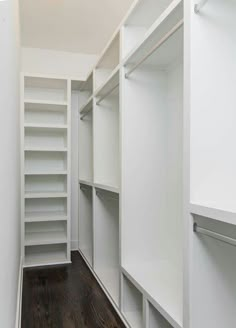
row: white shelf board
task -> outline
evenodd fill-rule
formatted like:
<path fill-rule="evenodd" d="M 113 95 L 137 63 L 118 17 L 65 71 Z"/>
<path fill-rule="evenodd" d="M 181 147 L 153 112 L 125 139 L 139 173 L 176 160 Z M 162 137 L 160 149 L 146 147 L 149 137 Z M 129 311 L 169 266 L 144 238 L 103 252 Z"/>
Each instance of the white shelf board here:
<path fill-rule="evenodd" d="M 46 255 L 45 253 L 40 253 L 31 255 L 27 255 L 25 256 L 25 260 L 24 267 L 28 267 L 46 265 L 51 265 L 62 264 L 71 263 L 71 262 L 67 260 L 66 252 L 62 251 L 55 251 Z"/>
<path fill-rule="evenodd" d="M 83 180 L 79 179 L 79 183 L 82 184 L 93 187 L 94 185 L 94 183 L 90 181 Z"/>
<path fill-rule="evenodd" d="M 26 233 L 25 236 L 25 246 L 48 245 L 53 244 L 63 244 L 67 243 L 67 237 L 66 232 L 58 231 L 51 231 L 49 232 L 34 232 Z"/>
<path fill-rule="evenodd" d="M 58 221 L 66 221 L 68 218 L 66 212 L 59 211 L 55 211 L 45 212 L 35 211 L 37 212 L 30 212 L 25 214 L 25 222 L 41 222 Z"/>
<path fill-rule="evenodd" d="M 124 66 L 131 64 L 135 64 L 145 56 L 150 49 L 152 49 L 163 36 L 170 31 L 170 29 L 182 19 L 183 19 L 183 0 L 174 0 L 162 14 L 158 18 L 153 24 L 147 32 L 144 37 L 132 51 L 124 58 L 123 63 Z M 173 54 L 166 52 L 171 56 Z"/>
<path fill-rule="evenodd" d="M 96 97 L 100 97 L 106 94 L 119 83 L 119 77 L 120 67 L 120 63 L 112 72 L 108 78 L 107 79 L 102 86 L 100 86 L 96 91 L 95 89 L 94 96 Z"/>
<path fill-rule="evenodd" d="M 81 107 L 79 111 L 80 111 L 80 114 L 82 114 L 86 113 L 92 108 L 93 104 L 93 96 L 94 95 L 90 96 L 86 103 Z"/>
<path fill-rule="evenodd" d="M 24 175 L 66 175 L 69 173 L 66 171 L 59 171 L 53 170 L 55 171 L 25 171 Z"/>
<path fill-rule="evenodd" d="M 37 124 L 25 123 L 24 126 L 26 128 L 33 128 L 38 129 L 36 128 L 51 129 L 67 129 L 68 127 L 67 125 L 63 124 Z"/>
<path fill-rule="evenodd" d="M 26 147 L 25 146 L 24 151 L 39 152 L 67 152 L 67 148 L 50 148 L 34 147 Z"/>
<path fill-rule="evenodd" d="M 25 193 L 25 199 L 29 199 L 42 198 L 65 198 L 69 195 L 65 192 L 34 192 L 30 193 L 29 192 Z"/>
<path fill-rule="evenodd" d="M 235 225 L 236 223 L 236 213 L 228 211 L 226 211 L 222 209 L 214 208 L 209 205 L 208 207 L 206 204 L 206 206 L 193 203 L 190 203 L 189 208 L 190 213 L 208 218 L 226 223 L 233 224 Z"/>
<path fill-rule="evenodd" d="M 99 268 L 95 270 L 95 271 L 100 280 L 106 289 L 107 291 L 118 306 L 119 300 L 119 269 L 117 268 Z"/>
<path fill-rule="evenodd" d="M 182 277 L 180 277 L 176 271 L 175 267 L 166 261 L 161 261 L 157 262 L 153 262 L 131 265 L 127 265 L 122 267 L 123 272 L 130 280 L 151 302 L 163 316 L 175 328 L 182 328 L 183 324 L 182 312 Z M 179 279 L 175 279 L 177 275 Z"/>
<path fill-rule="evenodd" d="M 112 192 L 119 194 L 119 192 L 120 192 L 118 187 L 108 186 L 103 184 L 95 183 L 94 182 L 94 187 L 100 189 L 107 191 Z"/>
<path fill-rule="evenodd" d="M 69 104 L 65 101 L 51 101 L 36 99 L 24 99 L 24 103 L 27 104 L 36 104 L 49 105 L 66 106 Z"/>

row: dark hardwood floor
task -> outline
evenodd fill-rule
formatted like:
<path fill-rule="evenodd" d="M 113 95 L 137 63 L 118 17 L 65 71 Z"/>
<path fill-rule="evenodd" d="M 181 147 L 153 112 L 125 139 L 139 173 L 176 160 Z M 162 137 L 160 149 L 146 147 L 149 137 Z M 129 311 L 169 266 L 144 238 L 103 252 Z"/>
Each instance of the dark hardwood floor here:
<path fill-rule="evenodd" d="M 72 264 L 65 266 L 44 267 L 36 268 L 24 269 L 22 307 L 22 328 L 81 328 L 85 327 L 94 328 L 123 328 L 125 327 L 108 300 L 78 252 L 72 252 Z"/>

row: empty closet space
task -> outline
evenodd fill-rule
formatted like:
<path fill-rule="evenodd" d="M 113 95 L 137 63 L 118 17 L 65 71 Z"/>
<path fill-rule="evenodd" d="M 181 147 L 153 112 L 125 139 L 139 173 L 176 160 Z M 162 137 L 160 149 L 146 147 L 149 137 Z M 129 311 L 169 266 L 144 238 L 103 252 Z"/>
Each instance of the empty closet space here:
<path fill-rule="evenodd" d="M 131 327 L 140 328 L 142 328 L 144 323 L 143 310 L 143 297 L 141 293 L 124 274 L 122 274 L 121 281 L 122 287 L 121 292 L 122 290 L 121 299 L 121 309 L 127 321 Z"/>
<path fill-rule="evenodd" d="M 235 60 L 236 46 L 235 42 L 236 14 L 236 3 L 233 1 L 223 1 L 217 0 L 213 2 L 208 1 L 198 14 L 192 14 L 192 32 L 191 37 L 197 50 L 193 52 L 192 59 L 192 83 L 191 124 L 191 202 L 196 205 L 208 208 L 222 210 L 234 213 L 236 212 L 235 200 L 235 187 L 236 183 L 235 174 L 235 166 L 236 160 L 235 153 L 232 149 L 232 142 L 235 138 L 235 130 L 234 126 L 236 101 L 235 96 L 236 69 Z M 203 73 L 205 78 L 201 78 Z M 213 53 L 215 54 L 212 60 Z"/>
<path fill-rule="evenodd" d="M 97 275 L 109 293 L 116 304 L 119 305 L 119 291 L 120 287 L 119 283 L 120 279 L 120 269 L 119 246 L 119 196 L 117 193 L 111 192 L 97 188 L 95 188 L 94 193 L 94 269 Z"/>
<path fill-rule="evenodd" d="M 80 216 L 79 225 L 79 247 L 84 256 L 90 265 L 93 266 L 93 188 L 90 186 L 84 184 L 80 184 L 79 197 L 79 218 Z"/>
<path fill-rule="evenodd" d="M 193 234 L 192 249 L 191 257 L 193 260 L 191 274 L 192 279 L 191 283 L 192 287 L 191 300 L 192 298 L 191 309 L 191 327 L 195 328 L 200 327 L 234 327 L 235 323 L 235 310 L 236 302 L 235 298 L 236 292 L 236 255 L 235 248 L 236 230 L 235 225 L 227 224 L 223 222 L 217 221 L 198 215 L 194 215 L 193 220 L 195 227 Z"/>
<path fill-rule="evenodd" d="M 94 126 L 93 130 L 94 138 L 94 184 L 102 185 L 119 189 L 120 173 L 120 153 L 119 144 L 120 146 L 119 137 L 119 95 L 119 70 L 112 78 L 96 95 L 94 103 Z"/>
<path fill-rule="evenodd" d="M 181 13 L 183 18 L 182 6 L 177 5 L 165 20 L 158 25 L 157 32 L 153 31 L 145 43 L 126 61 L 123 73 L 124 77 L 122 85 L 123 104 L 122 111 L 122 125 L 123 129 L 122 138 L 122 187 L 121 191 L 122 213 L 122 269 L 139 287 L 142 292 L 153 300 L 153 304 L 161 310 L 166 319 L 174 327 L 181 327 L 183 318 L 182 307 L 183 265 L 183 231 L 184 227 L 183 206 L 183 184 L 182 160 L 183 156 L 183 31 Z M 151 45 L 154 39 L 159 45 L 153 53 Z M 151 54 L 142 60 L 144 53 Z M 173 26 L 168 28 L 172 20 Z M 180 20 L 175 18 L 180 15 Z"/>
<path fill-rule="evenodd" d="M 155 23 L 158 18 L 161 20 L 168 14 L 172 7 L 176 5 L 176 3 L 181 1 L 163 0 L 158 3 L 154 0 L 149 0 L 145 1 L 140 1 L 135 7 L 125 21 L 121 29 L 122 33 L 122 45 L 121 49 L 122 53 L 122 59 L 126 58 L 138 45 L 142 42 L 144 38 L 146 33 L 148 33 L 153 24 Z"/>
<path fill-rule="evenodd" d="M 102 54 L 95 67 L 94 72 L 94 90 L 96 91 L 100 89 L 107 81 L 120 63 L 120 32 L 118 32 L 114 37 Z"/>
<path fill-rule="evenodd" d="M 24 266 L 63 263 L 70 261 L 70 249 L 68 245 L 70 233 L 70 226 L 69 222 L 70 214 L 70 206 L 69 202 L 70 188 L 70 135 L 69 131 L 70 123 L 70 111 L 68 110 L 70 101 L 70 84 L 67 80 L 42 77 L 22 76 L 22 109 L 21 113 L 22 125 L 22 149 L 21 153 L 22 181 L 22 242 Z"/>

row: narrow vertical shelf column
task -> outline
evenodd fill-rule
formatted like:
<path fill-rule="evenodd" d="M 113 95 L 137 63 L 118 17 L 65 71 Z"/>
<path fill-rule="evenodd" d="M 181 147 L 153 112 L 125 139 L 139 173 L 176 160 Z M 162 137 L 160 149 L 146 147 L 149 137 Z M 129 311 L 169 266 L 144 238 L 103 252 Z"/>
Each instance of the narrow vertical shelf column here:
<path fill-rule="evenodd" d="M 22 76 L 22 111 L 21 115 L 22 143 L 22 161 L 21 165 L 22 185 L 21 191 L 22 213 L 22 249 L 25 266 L 31 266 L 57 264 L 70 262 L 70 197 L 71 190 L 70 167 L 71 166 L 70 159 L 70 100 L 71 86 L 68 80 L 45 77 L 29 76 Z"/>

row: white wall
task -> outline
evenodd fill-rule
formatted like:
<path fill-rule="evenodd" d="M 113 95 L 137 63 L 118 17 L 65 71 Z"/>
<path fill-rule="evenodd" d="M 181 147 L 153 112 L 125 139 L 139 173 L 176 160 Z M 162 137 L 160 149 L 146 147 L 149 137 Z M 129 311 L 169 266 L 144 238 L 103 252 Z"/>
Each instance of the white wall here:
<path fill-rule="evenodd" d="M 0 145 L 1 153 L 0 176 L 0 211 L 1 215 L 0 238 L 0 261 L 1 265 L 0 276 L 0 327 L 13 328 L 15 323 L 18 276 L 20 259 L 20 148 L 19 141 L 20 137 L 19 126 L 19 115 L 20 111 L 19 106 L 19 39 L 18 0 L 9 0 L 0 2 Z"/>
<path fill-rule="evenodd" d="M 38 74 L 42 74 L 63 76 L 78 79 L 84 80 L 87 76 L 88 72 L 92 69 L 98 58 L 96 55 L 89 55 L 78 53 L 73 53 L 61 51 L 57 51 L 45 49 L 31 48 L 24 48 L 24 46 L 21 50 L 22 60 L 22 71 L 27 73 Z"/>

